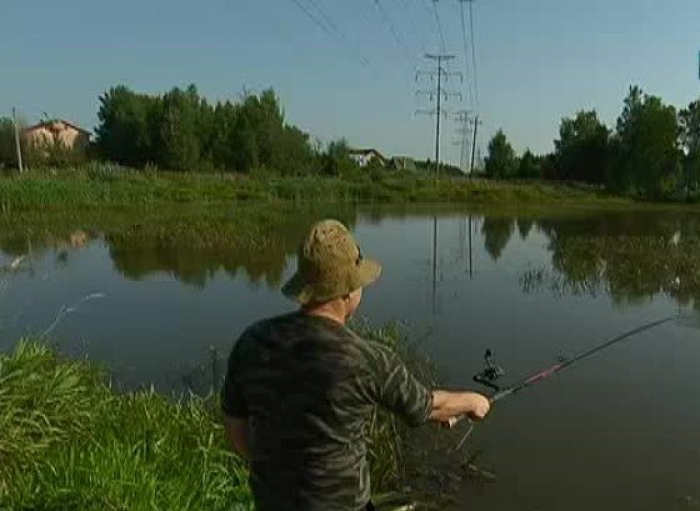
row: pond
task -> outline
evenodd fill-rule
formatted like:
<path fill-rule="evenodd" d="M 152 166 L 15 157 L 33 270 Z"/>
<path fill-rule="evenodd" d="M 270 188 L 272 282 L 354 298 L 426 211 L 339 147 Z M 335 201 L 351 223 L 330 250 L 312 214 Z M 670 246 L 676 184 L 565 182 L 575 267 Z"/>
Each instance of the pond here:
<path fill-rule="evenodd" d="M 220 380 L 226 355 L 244 327 L 257 319 L 294 308 L 277 289 L 294 270 L 294 254 L 301 235 L 313 220 L 335 215 L 351 227 L 366 253 L 384 264 L 381 281 L 367 291 L 360 313 L 374 324 L 404 322 L 419 351 L 435 362 L 446 385 L 476 387 L 471 377 L 482 369 L 485 349 L 492 350 L 511 382 L 636 326 L 679 312 L 685 318 L 642 334 L 497 405 L 486 422 L 478 426 L 471 441 L 480 454 L 478 463 L 496 476 L 495 481 L 469 480 L 456 500 L 455 509 L 497 510 L 700 509 L 700 214 L 680 211 L 599 211 L 586 209 L 489 211 L 428 206 L 396 208 L 302 208 L 258 218 L 243 211 L 144 214 L 114 222 L 79 215 L 64 219 L 4 219 L 0 248 L 0 349 L 9 349 L 21 336 L 44 336 L 66 353 L 103 362 L 121 387 L 153 386 L 162 391 L 206 391 Z"/>

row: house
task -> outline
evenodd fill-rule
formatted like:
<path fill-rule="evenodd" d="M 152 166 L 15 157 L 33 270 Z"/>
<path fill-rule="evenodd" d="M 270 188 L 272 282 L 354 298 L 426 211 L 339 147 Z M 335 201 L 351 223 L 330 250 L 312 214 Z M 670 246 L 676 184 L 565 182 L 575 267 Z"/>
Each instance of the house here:
<path fill-rule="evenodd" d="M 369 166 L 370 162 L 374 161 L 378 162 L 381 166 L 386 166 L 387 160 L 381 153 L 374 149 L 350 149 L 349 154 L 350 158 L 357 163 L 360 167 L 364 167 Z"/>
<path fill-rule="evenodd" d="M 64 120 L 56 119 L 43 121 L 27 128 L 22 131 L 22 136 L 25 142 L 35 147 L 45 147 L 56 144 L 59 144 L 68 149 L 73 150 L 84 150 L 88 148 L 90 141 L 90 132 L 81 128 L 76 125 Z"/>
<path fill-rule="evenodd" d="M 391 158 L 389 163 L 388 168 L 395 171 L 404 172 L 417 172 L 418 170 L 415 162 L 412 158 L 401 156 Z"/>

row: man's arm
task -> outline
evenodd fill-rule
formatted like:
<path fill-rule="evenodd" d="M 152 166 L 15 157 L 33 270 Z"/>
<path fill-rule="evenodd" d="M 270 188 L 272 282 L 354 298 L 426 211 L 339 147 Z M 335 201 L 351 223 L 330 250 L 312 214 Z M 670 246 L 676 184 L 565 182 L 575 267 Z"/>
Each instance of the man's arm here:
<path fill-rule="evenodd" d="M 225 416 L 224 423 L 225 435 L 232 450 L 247 461 L 251 461 L 250 436 L 249 421 L 246 419 Z"/>
<path fill-rule="evenodd" d="M 444 424 L 451 424 L 462 417 L 466 416 L 473 420 L 483 420 L 490 410 L 490 401 L 484 396 L 474 392 L 453 392 L 437 390 L 432 393 L 433 401 L 432 410 L 430 416 L 430 420 Z"/>
<path fill-rule="evenodd" d="M 431 421 L 451 426 L 465 416 L 475 420 L 483 420 L 490 408 L 490 402 L 485 396 L 472 392 L 452 392 L 440 390 L 430 391 L 411 373 L 400 358 L 392 351 L 384 346 L 374 344 L 376 357 L 374 363 L 378 385 L 376 399 L 387 408 L 403 417 L 408 424 L 415 426 Z"/>

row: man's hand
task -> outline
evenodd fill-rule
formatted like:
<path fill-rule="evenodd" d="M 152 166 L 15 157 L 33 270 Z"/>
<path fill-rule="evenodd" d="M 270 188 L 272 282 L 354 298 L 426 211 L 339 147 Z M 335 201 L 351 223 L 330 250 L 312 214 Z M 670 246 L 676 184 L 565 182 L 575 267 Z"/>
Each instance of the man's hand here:
<path fill-rule="evenodd" d="M 491 404 L 488 398 L 478 393 L 470 392 L 465 393 L 466 407 L 469 411 L 465 413 L 471 420 L 483 420 L 490 411 Z"/>
<path fill-rule="evenodd" d="M 483 395 L 473 392 L 461 392 L 433 391 L 433 410 L 430 417 L 433 421 L 438 422 L 451 427 L 461 418 L 466 416 L 473 420 L 482 420 L 489 413 L 490 407 L 490 401 Z"/>

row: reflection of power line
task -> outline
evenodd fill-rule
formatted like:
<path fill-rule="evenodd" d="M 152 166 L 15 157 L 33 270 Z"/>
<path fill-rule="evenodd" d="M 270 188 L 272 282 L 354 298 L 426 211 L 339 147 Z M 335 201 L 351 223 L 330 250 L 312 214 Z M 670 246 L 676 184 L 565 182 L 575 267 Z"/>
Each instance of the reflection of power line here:
<path fill-rule="evenodd" d="M 437 216 L 433 216 L 433 233 L 432 256 L 432 310 L 434 316 L 437 312 L 437 294 L 438 272 L 438 225 Z"/>
<path fill-rule="evenodd" d="M 469 272 L 470 278 L 473 278 L 473 252 L 472 235 L 473 237 L 472 231 L 473 227 L 472 222 L 472 217 L 471 213 L 468 217 L 468 226 L 469 260 Z"/>

